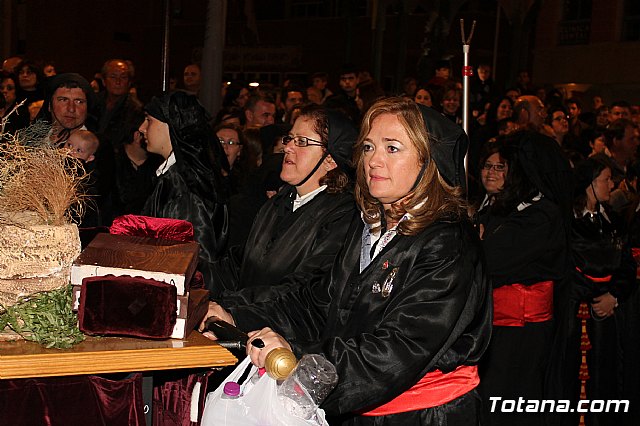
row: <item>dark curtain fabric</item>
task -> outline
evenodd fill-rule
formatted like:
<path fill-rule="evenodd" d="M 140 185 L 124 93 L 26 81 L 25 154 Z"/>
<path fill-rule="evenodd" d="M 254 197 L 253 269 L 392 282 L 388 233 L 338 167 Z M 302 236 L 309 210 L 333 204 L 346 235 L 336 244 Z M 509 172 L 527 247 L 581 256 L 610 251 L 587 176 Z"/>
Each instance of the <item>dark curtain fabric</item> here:
<path fill-rule="evenodd" d="M 207 370 L 195 373 L 180 370 L 178 371 L 164 372 L 154 375 L 153 406 L 153 424 L 165 426 L 191 426 L 199 424 L 203 413 L 207 390 L 210 380 L 215 371 Z M 197 412 L 191 412 L 192 400 L 197 408 Z M 197 382 L 200 390 L 194 393 Z M 192 423 L 191 419 L 192 415 L 197 421 Z"/>
<path fill-rule="evenodd" d="M 0 423 L 5 425 L 20 426 L 49 425 L 53 426 L 64 425 L 145 426 L 142 392 L 142 374 L 135 374 L 123 380 L 114 380 L 97 376 L 80 376 L 7 380 L 0 380 Z"/>

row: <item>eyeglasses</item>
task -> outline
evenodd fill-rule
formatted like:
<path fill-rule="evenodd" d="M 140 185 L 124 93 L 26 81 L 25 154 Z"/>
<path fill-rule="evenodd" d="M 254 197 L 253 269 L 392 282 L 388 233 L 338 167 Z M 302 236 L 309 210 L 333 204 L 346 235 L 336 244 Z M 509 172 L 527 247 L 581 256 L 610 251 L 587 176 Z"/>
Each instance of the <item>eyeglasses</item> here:
<path fill-rule="evenodd" d="M 223 145 L 236 146 L 240 146 L 243 144 L 238 141 L 232 140 L 234 139 L 224 140 L 224 139 L 219 137 L 218 139 L 220 144 Z"/>
<path fill-rule="evenodd" d="M 10 91 L 11 90 L 15 90 L 15 86 L 13 85 L 7 85 L 5 86 L 0 86 L 0 90 L 6 90 Z"/>
<path fill-rule="evenodd" d="M 293 141 L 294 145 L 298 147 L 315 146 L 325 146 L 322 142 L 306 137 L 302 136 L 291 136 L 287 135 L 282 138 L 283 145 L 287 145 L 289 142 Z"/>
<path fill-rule="evenodd" d="M 486 163 L 482 166 L 484 170 L 489 171 L 492 169 L 497 172 L 504 172 L 506 169 L 506 164 L 502 163 L 498 163 L 494 164 L 490 163 Z"/>
<path fill-rule="evenodd" d="M 568 121 L 569 119 L 569 117 L 567 116 L 559 116 L 554 118 L 553 117 L 552 121 Z"/>

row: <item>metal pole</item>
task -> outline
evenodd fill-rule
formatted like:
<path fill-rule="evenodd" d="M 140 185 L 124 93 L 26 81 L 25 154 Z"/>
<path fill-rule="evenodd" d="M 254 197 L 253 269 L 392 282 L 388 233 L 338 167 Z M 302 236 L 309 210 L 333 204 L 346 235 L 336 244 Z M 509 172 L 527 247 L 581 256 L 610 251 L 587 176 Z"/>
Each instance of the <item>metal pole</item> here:
<path fill-rule="evenodd" d="M 463 44 L 463 57 L 464 59 L 463 70 L 463 127 L 464 131 L 468 133 L 469 103 L 469 79 L 473 74 L 473 68 L 469 66 L 469 50 L 470 46 L 467 44 Z"/>
<path fill-rule="evenodd" d="M 469 109 L 469 79 L 473 74 L 473 68 L 469 64 L 469 58 L 470 42 L 474 33 L 476 22 L 474 19 L 469 37 L 465 39 L 464 23 L 464 19 L 460 19 L 460 24 L 463 47 L 464 64 L 463 69 L 463 130 L 469 135 L 468 129 Z M 465 154 L 464 163 L 466 179 L 468 180 L 467 174 L 468 168 L 468 150 Z"/>
<path fill-rule="evenodd" d="M 170 36 L 171 16 L 170 12 L 171 6 L 171 0 L 164 0 L 164 27 L 163 36 L 162 59 L 162 92 L 167 92 L 169 88 L 169 54 Z"/>

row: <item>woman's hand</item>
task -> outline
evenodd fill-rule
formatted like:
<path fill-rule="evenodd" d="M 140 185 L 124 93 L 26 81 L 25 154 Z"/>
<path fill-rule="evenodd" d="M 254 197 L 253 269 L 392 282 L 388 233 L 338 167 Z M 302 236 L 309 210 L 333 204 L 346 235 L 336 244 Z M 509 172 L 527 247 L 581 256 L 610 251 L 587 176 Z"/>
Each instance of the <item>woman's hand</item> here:
<path fill-rule="evenodd" d="M 291 351 L 291 347 L 285 339 L 268 327 L 261 330 L 248 333 L 249 337 L 249 341 L 247 345 L 247 354 L 250 358 L 253 364 L 262 369 L 265 365 L 267 355 L 273 350 L 277 348 L 285 348 Z M 264 348 L 258 348 L 252 345 L 251 342 L 259 337 L 264 343 Z"/>
<path fill-rule="evenodd" d="M 216 302 L 210 301 L 208 311 L 199 326 L 198 331 L 203 332 L 205 328 L 205 324 L 207 320 L 212 317 L 216 317 L 231 324 L 235 326 L 235 322 L 232 316 L 223 308 L 218 304 Z M 217 337 L 213 333 L 209 332 L 204 332 L 203 335 L 212 340 L 217 340 Z"/>
<path fill-rule="evenodd" d="M 613 315 L 615 307 L 618 307 L 617 300 L 612 294 L 608 292 L 593 299 L 591 306 L 593 311 L 598 317 L 605 318 Z"/>

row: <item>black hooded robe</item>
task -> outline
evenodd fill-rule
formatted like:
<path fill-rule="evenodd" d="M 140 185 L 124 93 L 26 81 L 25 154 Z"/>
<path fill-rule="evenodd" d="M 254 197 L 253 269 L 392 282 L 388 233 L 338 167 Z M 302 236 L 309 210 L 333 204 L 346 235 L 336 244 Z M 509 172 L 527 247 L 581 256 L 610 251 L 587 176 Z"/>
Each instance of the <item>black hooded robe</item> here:
<path fill-rule="evenodd" d="M 342 249 L 329 273 L 275 300 L 229 309 L 239 328 L 248 331 L 270 326 L 290 343 L 298 357 L 305 353 L 320 353 L 336 366 L 339 377 L 338 384 L 321 406 L 329 416 L 336 417 L 330 424 L 357 425 L 381 424 L 388 425 L 476 425 L 480 401 L 475 389 L 442 406 L 385 416 L 369 417 L 358 414 L 389 401 L 411 387 L 427 373 L 438 369 L 447 373 L 462 365 L 476 366 L 489 341 L 491 322 L 491 296 L 483 265 L 480 244 L 474 230 L 467 222 L 436 222 L 415 236 L 396 235 L 361 273 L 358 269 L 364 223 L 355 214 Z M 371 290 L 375 283 L 384 281 L 397 267 L 393 288 L 387 298 Z"/>
<path fill-rule="evenodd" d="M 198 269 L 204 274 L 205 283 L 210 276 L 209 266 L 226 248 L 228 221 L 226 203 L 226 194 L 220 182 L 221 160 L 224 156 L 219 143 L 213 143 L 213 133 L 208 123 L 208 114 L 195 97 L 181 92 L 175 92 L 153 100 L 144 108 L 148 114 L 168 124 L 172 148 L 176 161 L 170 168 L 158 177 L 153 191 L 145 203 L 142 214 L 153 217 L 182 219 L 192 223 L 194 230 L 194 238 L 200 245 Z"/>
<path fill-rule="evenodd" d="M 291 186 L 287 186 L 263 206 L 256 217 L 243 251 L 238 247 L 230 250 L 228 255 L 216 262 L 212 268 L 212 282 L 208 284 L 214 299 L 224 290 L 228 290 L 224 304 L 233 303 L 249 303 L 259 297 L 261 301 L 270 298 L 272 294 L 263 287 L 278 285 L 284 285 L 278 291 L 286 291 L 303 276 L 323 275 L 329 270 L 346 234 L 350 219 L 356 210 L 352 194 L 348 191 L 336 194 L 330 194 L 325 190 L 317 194 L 312 200 L 293 211 L 286 205 Z"/>

